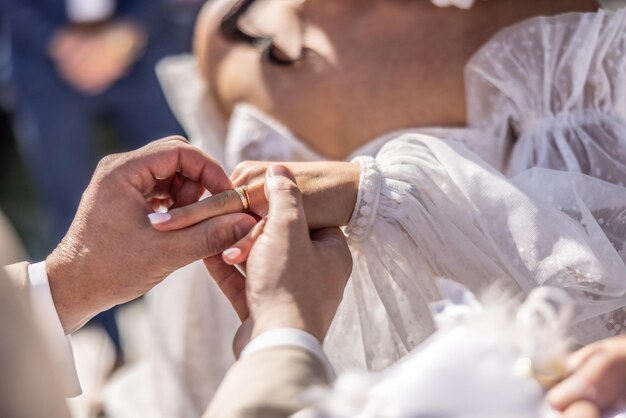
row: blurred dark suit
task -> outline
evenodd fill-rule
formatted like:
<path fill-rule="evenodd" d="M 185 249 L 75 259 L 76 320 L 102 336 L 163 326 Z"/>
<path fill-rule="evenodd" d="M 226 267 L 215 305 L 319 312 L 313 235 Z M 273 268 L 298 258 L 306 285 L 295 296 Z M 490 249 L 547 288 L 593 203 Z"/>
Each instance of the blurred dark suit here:
<path fill-rule="evenodd" d="M 65 0 L 3 0 L 6 15 L 10 28 L 14 74 L 18 89 L 18 106 L 16 126 L 22 152 L 43 199 L 46 209 L 52 216 L 52 223 L 56 229 L 50 243 L 56 243 L 70 224 L 81 195 L 88 182 L 97 161 L 94 124 L 103 119 L 111 124 L 124 142 L 124 149 L 134 149 L 163 136 L 183 133 L 168 108 L 157 81 L 153 67 L 161 57 L 179 51 L 179 42 L 170 34 L 169 21 L 162 0 L 117 0 L 114 18 L 136 22 L 146 30 L 149 38 L 145 52 L 128 74 L 103 93 L 95 96 L 85 95 L 68 85 L 58 74 L 48 51 L 50 43 L 57 30 L 69 24 Z"/>
<path fill-rule="evenodd" d="M 73 25 L 66 15 L 66 0 L 2 0 L 11 40 L 14 78 L 17 88 L 17 106 L 15 118 L 15 129 L 22 154 L 31 174 L 31 179 L 40 195 L 50 225 L 54 225 L 55 231 L 50 231 L 46 254 L 58 243 L 70 225 L 83 191 L 87 186 L 99 157 L 97 148 L 98 128 L 103 122 L 112 127 L 123 143 L 122 151 L 139 148 L 152 140 L 183 132 L 168 108 L 157 80 L 154 68 L 159 58 L 180 51 L 180 40 L 170 31 L 172 23 L 161 0 L 112 0 L 117 8 L 110 20 L 132 22 L 142 28 L 149 38 L 142 55 L 132 65 L 129 72 L 100 94 L 90 95 L 71 85 L 60 76 L 49 51 L 51 42 L 59 29 Z M 103 326 L 111 337 L 117 352 L 122 352 L 115 320 L 111 311 L 99 315 L 95 320 Z"/>

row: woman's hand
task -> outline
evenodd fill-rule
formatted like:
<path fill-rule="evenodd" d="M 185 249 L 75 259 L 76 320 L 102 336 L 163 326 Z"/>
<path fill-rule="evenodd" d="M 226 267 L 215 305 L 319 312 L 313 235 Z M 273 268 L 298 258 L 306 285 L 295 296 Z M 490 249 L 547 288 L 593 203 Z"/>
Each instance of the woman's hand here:
<path fill-rule="evenodd" d="M 613 409 L 623 406 L 626 400 L 626 337 L 621 336 L 594 343 L 573 354 L 568 362 L 572 374 L 548 393 L 548 401 L 557 409 L 563 412 L 563 417 L 599 417 L 601 412 L 607 412 Z"/>
<path fill-rule="evenodd" d="M 294 173 L 298 185 L 302 192 L 306 218 L 310 229 L 346 226 L 350 219 L 356 202 L 360 177 L 360 167 L 359 163 L 335 162 L 309 162 L 305 163 L 281 163 Z M 227 191 L 188 206 L 172 209 L 155 228 L 163 231 L 181 229 L 222 214 L 240 212 L 244 209 L 240 199 L 234 191 Z M 243 162 L 236 167 L 231 176 L 231 180 L 235 186 L 247 185 L 250 204 L 249 211 L 262 218 L 268 214 L 268 204 L 264 189 L 267 169 L 275 163 L 265 162 Z"/>
<path fill-rule="evenodd" d="M 280 163 L 290 169 L 295 175 L 297 183 L 303 194 L 306 218 L 310 229 L 346 226 L 349 221 L 356 202 L 359 184 L 360 172 L 360 165 L 346 162 L 308 162 L 306 163 Z M 234 186 L 248 185 L 251 204 L 250 210 L 261 217 L 267 216 L 268 205 L 264 190 L 267 169 L 275 163 L 263 162 L 243 162 L 236 167 L 231 176 Z"/>

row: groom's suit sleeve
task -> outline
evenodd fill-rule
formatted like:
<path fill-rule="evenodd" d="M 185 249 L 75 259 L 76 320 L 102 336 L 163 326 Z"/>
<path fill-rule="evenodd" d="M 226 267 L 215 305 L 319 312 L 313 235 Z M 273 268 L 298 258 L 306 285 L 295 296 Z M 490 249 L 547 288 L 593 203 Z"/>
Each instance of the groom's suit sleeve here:
<path fill-rule="evenodd" d="M 28 299 L 29 287 L 29 282 L 28 269 L 29 263 L 24 262 L 7 266 L 6 265 L 3 269 L 6 275 L 5 279 L 10 281 L 14 287 L 23 297 Z"/>
<path fill-rule="evenodd" d="M 0 273 L 4 272 L 2 279 L 9 283 L 26 301 L 34 321 L 35 326 L 43 341 L 47 354 L 51 361 L 59 381 L 62 394 L 66 397 L 73 397 L 81 394 L 81 389 L 77 374 L 70 337 L 66 336 L 57 313 L 51 293 L 49 285 L 45 262 L 31 264 L 25 262 L 2 267 L 0 265 Z"/>
<path fill-rule="evenodd" d="M 36 328 L 30 306 L 28 283 L 27 265 L 17 265 L 5 271 L 0 267 L 0 327 L 2 334 L 0 341 L 0 393 L 0 417 L 46 417 L 63 418 L 71 416 L 61 394 L 56 374 Z"/>
<path fill-rule="evenodd" d="M 302 396 L 307 389 L 316 386 L 328 386 L 331 378 L 323 361 L 309 351 L 298 347 L 286 347 L 282 346 L 257 351 L 239 360 L 227 374 L 203 418 L 277 418 L 288 417 L 304 408 Z"/>

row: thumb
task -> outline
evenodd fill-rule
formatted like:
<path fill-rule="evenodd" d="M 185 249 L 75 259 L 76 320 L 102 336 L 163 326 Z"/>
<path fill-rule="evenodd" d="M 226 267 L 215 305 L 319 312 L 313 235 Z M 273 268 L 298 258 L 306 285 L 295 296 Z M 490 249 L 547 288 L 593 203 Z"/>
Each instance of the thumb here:
<path fill-rule="evenodd" d="M 272 228 L 284 228 L 289 231 L 308 234 L 308 227 L 304 211 L 302 194 L 296 183 L 294 174 L 287 167 L 280 165 L 273 165 L 268 168 L 266 175 L 265 188 L 265 192 L 269 205 L 267 227 Z"/>

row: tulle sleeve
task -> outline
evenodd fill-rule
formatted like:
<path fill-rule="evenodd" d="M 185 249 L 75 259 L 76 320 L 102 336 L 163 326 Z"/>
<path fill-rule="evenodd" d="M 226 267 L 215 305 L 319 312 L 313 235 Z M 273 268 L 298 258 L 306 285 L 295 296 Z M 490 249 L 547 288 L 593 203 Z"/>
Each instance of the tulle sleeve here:
<path fill-rule="evenodd" d="M 434 281 L 438 277 L 452 278 L 479 293 L 495 282 L 516 292 L 528 292 L 536 286 L 546 284 L 566 289 L 577 302 L 575 325 L 591 320 L 626 304 L 626 268 L 615 244 L 623 243 L 624 229 L 623 210 L 626 194 L 623 189 L 582 175 L 548 170 L 533 172 L 512 182 L 459 143 L 421 135 L 408 135 L 388 142 L 375 158 L 361 157 L 357 159 L 362 165 L 361 186 L 353 216 L 346 230 L 355 262 L 354 270 L 346 296 L 326 342 L 327 349 L 336 364 L 380 369 L 407 353 L 434 330 L 427 305 L 440 298 Z M 597 327 L 593 334 L 587 334 L 588 326 L 579 338 L 580 343 L 610 335 L 606 327 Z M 581 187 L 588 192 L 585 196 L 575 193 Z M 587 180 L 599 183 L 588 188 Z M 606 236 L 610 228 L 613 240 Z"/>
<path fill-rule="evenodd" d="M 585 173 L 617 184 L 626 184 L 626 131 L 623 126 L 626 115 L 626 10 L 613 13 L 573 13 L 549 17 L 537 17 L 503 30 L 478 51 L 466 66 L 466 78 L 469 124 L 497 141 L 489 145 L 488 161 L 511 177 L 531 167 L 540 167 Z"/>

